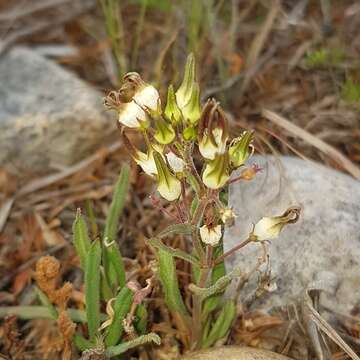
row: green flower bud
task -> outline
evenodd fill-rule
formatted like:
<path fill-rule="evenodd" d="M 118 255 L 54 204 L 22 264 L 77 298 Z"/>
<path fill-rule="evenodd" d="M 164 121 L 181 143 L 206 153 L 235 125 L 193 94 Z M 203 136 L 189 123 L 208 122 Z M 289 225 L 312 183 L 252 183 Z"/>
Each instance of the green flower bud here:
<path fill-rule="evenodd" d="M 200 102 L 200 89 L 198 84 L 194 82 L 192 89 L 190 98 L 187 104 L 182 108 L 182 112 L 184 119 L 192 124 L 196 125 L 200 118 L 201 113 Z"/>
<path fill-rule="evenodd" d="M 206 165 L 205 169 L 202 176 L 203 183 L 209 188 L 214 189 L 218 189 L 224 186 L 229 179 L 228 162 L 228 156 L 225 152 L 225 154 L 218 154 L 214 160 L 209 161 Z"/>
<path fill-rule="evenodd" d="M 176 93 L 176 97 L 177 103 L 180 109 L 183 109 L 189 101 L 192 94 L 193 86 L 195 82 L 195 59 L 193 54 L 192 53 L 188 55 L 187 61 L 185 67 L 184 77 L 182 83 Z"/>
<path fill-rule="evenodd" d="M 179 198 L 181 191 L 181 183 L 176 177 L 176 176 L 171 173 L 162 157 L 159 152 L 154 152 L 154 158 L 157 170 L 158 175 L 157 180 L 158 178 L 158 187 L 157 189 L 162 197 L 169 201 L 173 201 Z"/>
<path fill-rule="evenodd" d="M 193 126 L 189 126 L 185 128 L 183 132 L 183 136 L 184 140 L 188 141 L 192 141 L 196 139 L 196 130 Z"/>
<path fill-rule="evenodd" d="M 157 130 L 156 131 L 154 137 L 159 143 L 164 145 L 169 144 L 175 139 L 175 131 L 170 123 L 169 123 L 164 119 L 160 116 L 156 116 L 155 119 L 155 126 Z"/>
<path fill-rule="evenodd" d="M 229 150 L 229 156 L 231 165 L 235 168 L 237 168 L 244 164 L 252 155 L 254 151 L 254 148 L 252 144 L 253 140 L 253 131 L 244 131 L 240 137 L 233 139 L 230 145 Z"/>
<path fill-rule="evenodd" d="M 167 99 L 167 103 L 164 112 L 165 116 L 174 124 L 178 123 L 181 120 L 182 116 L 181 112 L 177 104 L 174 89 L 172 85 L 170 85 L 168 89 Z"/>

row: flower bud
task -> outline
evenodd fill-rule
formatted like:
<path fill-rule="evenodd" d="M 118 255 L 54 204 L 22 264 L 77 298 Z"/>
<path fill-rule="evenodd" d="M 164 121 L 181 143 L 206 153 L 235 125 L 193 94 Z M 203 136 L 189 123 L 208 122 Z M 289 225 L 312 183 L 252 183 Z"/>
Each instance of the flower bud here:
<path fill-rule="evenodd" d="M 221 225 L 211 226 L 213 225 L 204 225 L 200 227 L 200 237 L 203 243 L 204 243 L 211 246 L 216 246 L 218 245 L 220 241 L 222 236 L 222 232 Z"/>
<path fill-rule="evenodd" d="M 253 138 L 253 131 L 244 131 L 240 137 L 234 139 L 231 143 L 229 149 L 230 164 L 235 168 L 237 168 L 244 164 L 252 155 L 254 151 L 254 148 L 252 144 Z"/>
<path fill-rule="evenodd" d="M 207 159 L 212 160 L 217 156 L 215 155 L 225 153 L 226 149 L 226 145 L 228 138 L 228 129 L 227 122 L 225 115 L 217 102 L 213 99 L 207 101 L 206 105 L 205 105 L 199 122 L 198 137 L 199 150 L 202 156 Z"/>
<path fill-rule="evenodd" d="M 155 120 L 155 126 L 157 130 L 156 131 L 154 135 L 154 137 L 159 143 L 164 145 L 169 144 L 175 139 L 175 132 L 171 124 L 166 121 L 165 119 L 160 116 L 154 116 Z"/>
<path fill-rule="evenodd" d="M 171 168 L 174 172 L 175 173 L 181 173 L 184 171 L 185 163 L 183 160 L 172 152 L 170 152 L 166 154 L 166 157 Z"/>
<path fill-rule="evenodd" d="M 206 165 L 205 169 L 202 176 L 203 183 L 209 188 L 214 189 L 218 189 L 224 186 L 229 179 L 228 166 L 228 156 L 226 153 L 221 155 L 217 155 L 214 160 L 209 161 Z"/>
<path fill-rule="evenodd" d="M 233 210 L 232 208 L 224 208 L 220 209 L 220 217 L 223 223 L 228 226 L 232 226 L 234 223 L 237 216 Z"/>
<path fill-rule="evenodd" d="M 188 103 L 191 97 L 193 91 L 193 87 L 195 82 L 195 59 L 193 54 L 189 54 L 185 67 L 184 77 L 182 83 L 176 93 L 176 100 L 178 105 L 180 109 L 183 109 Z"/>
<path fill-rule="evenodd" d="M 182 112 L 184 119 L 194 125 L 196 125 L 199 120 L 201 114 L 200 101 L 200 89 L 198 84 L 194 82 L 192 89 L 190 98 L 187 104 L 182 108 Z"/>
<path fill-rule="evenodd" d="M 300 208 L 296 207 L 292 207 L 287 210 L 282 216 L 270 217 L 264 217 L 255 225 L 253 230 L 250 236 L 254 241 L 260 241 L 273 239 L 277 237 L 280 233 L 282 229 L 286 224 L 295 223 L 299 219 L 300 213 Z"/>
<path fill-rule="evenodd" d="M 194 126 L 191 125 L 187 127 L 183 130 L 183 136 L 184 140 L 188 141 L 192 141 L 196 139 L 196 128 L 195 130 Z"/>
<path fill-rule="evenodd" d="M 168 89 L 167 99 L 167 103 L 164 112 L 165 116 L 174 124 L 178 123 L 181 120 L 182 116 L 181 112 L 177 104 L 174 89 L 172 85 L 170 85 Z"/>
<path fill-rule="evenodd" d="M 158 187 L 157 189 L 162 197 L 169 201 L 173 201 L 179 198 L 181 191 L 181 184 L 179 180 L 171 173 L 162 157 L 159 152 L 154 152 L 154 158 L 157 170 L 158 176 Z"/>

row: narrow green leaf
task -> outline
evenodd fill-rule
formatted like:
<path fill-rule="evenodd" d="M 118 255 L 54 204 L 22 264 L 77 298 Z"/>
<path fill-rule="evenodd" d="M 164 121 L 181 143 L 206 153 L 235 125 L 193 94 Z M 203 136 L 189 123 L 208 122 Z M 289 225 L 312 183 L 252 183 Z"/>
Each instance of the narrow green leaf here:
<path fill-rule="evenodd" d="M 56 320 L 58 317 L 58 312 L 55 307 L 50 301 L 45 293 L 43 293 L 36 285 L 35 287 L 35 291 L 42 305 L 46 306 L 47 307 L 52 318 L 52 319 Z"/>
<path fill-rule="evenodd" d="M 133 340 L 114 346 L 108 347 L 106 350 L 106 354 L 108 357 L 112 357 L 117 356 L 129 350 L 130 349 L 143 345 L 150 342 L 154 342 L 157 346 L 161 344 L 161 340 L 159 336 L 154 333 L 150 333 L 145 335 L 140 336 Z"/>
<path fill-rule="evenodd" d="M 209 297 L 215 294 L 218 294 L 224 291 L 229 284 L 230 284 L 233 279 L 241 275 L 241 273 L 238 266 L 228 274 L 221 277 L 212 285 L 206 288 L 199 287 L 195 284 L 191 284 L 190 283 L 189 288 L 192 292 L 201 297 L 202 301 Z"/>
<path fill-rule="evenodd" d="M 170 310 L 177 312 L 182 315 L 188 315 L 188 313 L 184 303 L 179 289 L 177 276 L 176 275 L 176 268 L 173 256 L 163 249 L 159 249 L 158 253 L 159 269 L 159 274 L 165 297 L 165 301 Z"/>
<path fill-rule="evenodd" d="M 92 342 L 86 339 L 82 336 L 79 334 L 75 334 L 73 338 L 74 343 L 78 350 L 83 351 L 87 350 L 95 347 L 95 343 Z"/>
<path fill-rule="evenodd" d="M 142 335 L 145 334 L 147 326 L 148 316 L 148 312 L 145 305 L 141 304 L 137 305 L 136 314 L 135 327 L 138 333 L 138 334 Z"/>
<path fill-rule="evenodd" d="M 85 271 L 85 265 L 87 254 L 89 250 L 91 241 L 90 243 L 87 225 L 81 213 L 79 208 L 77 211 L 75 220 L 73 224 L 73 241 L 77 254 L 80 259 L 81 268 Z"/>
<path fill-rule="evenodd" d="M 160 249 L 166 252 L 170 255 L 184 260 L 189 262 L 195 265 L 199 265 L 199 261 L 194 256 L 187 253 L 179 249 L 175 249 L 166 245 L 158 238 L 155 237 L 147 240 L 148 243 L 152 246 L 158 249 Z"/>
<path fill-rule="evenodd" d="M 114 311 L 114 319 L 109 327 L 105 338 L 105 342 L 106 346 L 112 346 L 116 345 L 121 338 L 123 331 L 123 321 L 126 316 L 129 312 L 132 304 L 134 295 L 133 291 L 126 286 L 124 286 L 120 291 L 117 296 L 114 303 L 113 307 Z"/>
<path fill-rule="evenodd" d="M 126 279 L 125 269 L 122 257 L 119 249 L 116 243 L 116 238 L 120 214 L 124 206 L 129 187 L 129 180 L 130 168 L 128 164 L 123 165 L 123 166 L 117 182 L 115 186 L 113 197 L 109 212 L 106 221 L 103 241 L 104 245 L 104 261 L 105 273 L 108 279 L 110 286 L 115 290 L 119 284 L 122 288 L 125 285 Z"/>
<path fill-rule="evenodd" d="M 229 330 L 234 319 L 236 315 L 236 307 L 234 301 L 228 299 L 224 304 L 216 320 L 211 329 L 209 334 L 203 343 L 203 348 L 209 347 L 219 340 L 225 337 Z"/>
<path fill-rule="evenodd" d="M 88 199 L 85 202 L 85 204 L 86 214 L 90 222 L 92 237 L 93 239 L 97 238 L 99 233 L 98 230 L 98 226 L 97 224 L 93 206 L 93 204 L 92 200 Z"/>
<path fill-rule="evenodd" d="M 166 229 L 165 229 L 160 232 L 160 233 L 156 235 L 156 237 L 161 239 L 166 237 L 178 234 L 181 235 L 191 235 L 193 229 L 191 225 L 189 224 L 176 224 L 168 226 Z"/>
<path fill-rule="evenodd" d="M 86 261 L 85 280 L 85 294 L 86 312 L 90 341 L 94 340 L 95 336 L 100 325 L 100 276 L 101 254 L 101 248 L 100 243 L 97 239 L 91 244 Z"/>

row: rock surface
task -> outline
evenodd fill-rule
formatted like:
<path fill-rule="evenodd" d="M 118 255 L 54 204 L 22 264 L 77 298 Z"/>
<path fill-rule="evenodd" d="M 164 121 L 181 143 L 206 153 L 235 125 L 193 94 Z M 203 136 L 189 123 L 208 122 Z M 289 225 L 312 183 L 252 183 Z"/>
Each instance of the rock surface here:
<path fill-rule="evenodd" d="M 0 165 L 11 166 L 21 171 L 47 171 L 54 165 L 70 165 L 83 157 L 113 134 L 116 124 L 109 119 L 102 104 L 102 95 L 75 75 L 49 60 L 28 49 L 21 47 L 14 47 L 0 58 Z"/>
<path fill-rule="evenodd" d="M 181 358 L 181 360 L 216 360 L 220 359 L 227 360 L 291 360 L 290 358 L 276 353 L 254 348 L 247 347 L 231 346 L 222 346 L 224 347 L 213 348 L 208 350 L 204 350 L 188 354 Z"/>
<path fill-rule="evenodd" d="M 252 227 L 252 223 L 256 223 L 262 216 L 274 216 L 282 214 L 289 206 L 298 205 L 302 206 L 302 214 L 298 223 L 287 226 L 277 239 L 273 240 L 269 246 L 269 251 L 271 262 L 271 276 L 276 279 L 277 290 L 257 300 L 254 305 L 267 309 L 291 303 L 298 299 L 298 295 L 304 291 L 309 283 L 320 273 L 335 274 L 338 280 L 338 284 L 333 300 L 337 301 L 343 311 L 347 311 L 360 300 L 360 183 L 351 177 L 316 163 L 308 162 L 293 157 L 280 157 L 280 161 L 272 157 L 257 157 L 251 161 L 264 168 L 254 181 L 233 184 L 230 189 L 230 203 L 238 215 L 235 225 L 227 230 L 225 237 L 225 249 L 229 249 L 245 239 Z M 261 253 L 261 247 L 257 244 L 250 244 L 229 259 L 229 269 L 236 264 L 242 264 L 245 271 L 251 270 Z M 241 294 L 243 300 L 255 289 L 258 275 L 254 275 Z"/>

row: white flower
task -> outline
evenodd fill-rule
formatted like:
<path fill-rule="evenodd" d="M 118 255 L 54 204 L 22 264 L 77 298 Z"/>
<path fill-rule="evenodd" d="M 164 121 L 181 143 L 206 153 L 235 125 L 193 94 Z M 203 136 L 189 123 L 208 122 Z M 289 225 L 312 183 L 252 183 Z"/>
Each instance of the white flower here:
<path fill-rule="evenodd" d="M 166 180 L 167 181 L 159 181 L 157 189 L 162 197 L 169 201 L 173 201 L 179 198 L 179 197 L 181 193 L 181 184 L 179 180 L 174 176 L 168 176 Z"/>
<path fill-rule="evenodd" d="M 159 152 L 154 152 L 154 158 L 157 170 L 157 175 L 158 185 L 157 189 L 162 197 L 169 201 L 173 201 L 179 198 L 181 194 L 181 182 L 176 177 L 176 176 L 171 173 L 165 162 L 163 158 Z"/>
<path fill-rule="evenodd" d="M 119 113 L 119 117 L 118 121 L 122 124 L 128 127 L 133 128 L 138 128 L 141 126 L 140 122 L 146 120 L 146 115 L 144 111 L 142 110 L 140 106 L 133 101 L 129 102 L 131 103 L 126 103 L 123 108 L 121 112 Z"/>
<path fill-rule="evenodd" d="M 166 156 L 169 164 L 171 168 L 175 173 L 179 173 L 183 172 L 185 164 L 183 160 L 172 152 L 169 152 Z"/>
<path fill-rule="evenodd" d="M 216 128 L 212 130 L 213 137 L 215 141 L 215 145 L 207 134 L 204 135 L 199 143 L 199 150 L 202 156 L 207 159 L 212 160 L 214 159 L 217 154 L 223 154 L 226 150 L 226 146 L 227 138 L 226 136 L 224 140 L 223 138 L 223 130 L 220 128 Z"/>
<path fill-rule="evenodd" d="M 221 225 L 217 225 L 214 227 L 209 227 L 206 225 L 204 225 L 200 227 L 200 237 L 203 243 L 208 244 L 206 245 L 214 246 L 218 245 L 219 242 L 222 236 Z"/>
<path fill-rule="evenodd" d="M 295 206 L 289 208 L 285 211 L 283 215 L 279 216 L 271 217 L 264 217 L 258 221 L 254 227 L 253 231 L 250 235 L 255 241 L 260 240 L 258 241 L 273 239 L 277 237 L 280 233 L 283 227 L 287 224 L 292 224 L 297 222 L 300 216 L 300 211 L 301 211 L 300 207 Z"/>
<path fill-rule="evenodd" d="M 158 103 L 159 99 L 159 94 L 157 90 L 151 85 L 147 85 L 137 92 L 134 96 L 132 101 L 128 103 L 123 104 L 123 107 L 120 112 L 118 121 L 122 124 L 128 127 L 133 128 L 137 128 L 141 127 L 141 122 L 146 121 L 146 114 L 143 108 L 148 108 L 152 110 L 157 110 Z"/>
<path fill-rule="evenodd" d="M 157 174 L 157 170 L 156 165 L 154 159 L 153 152 L 152 150 L 147 153 L 144 153 L 140 151 L 137 152 L 136 157 L 134 157 L 135 162 L 140 166 L 145 173 L 151 176 L 155 175 Z"/>
<path fill-rule="evenodd" d="M 143 88 L 143 89 L 139 91 L 134 95 L 133 100 L 139 105 L 146 108 L 156 111 L 158 107 L 159 98 L 159 94 L 157 90 L 152 86 L 148 85 Z"/>
<path fill-rule="evenodd" d="M 267 240 L 277 238 L 280 233 L 281 230 L 284 225 L 284 223 L 282 222 L 280 217 L 264 217 L 258 221 L 254 227 L 252 234 L 256 237 L 256 240 Z"/>

